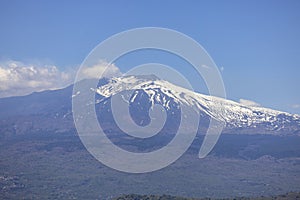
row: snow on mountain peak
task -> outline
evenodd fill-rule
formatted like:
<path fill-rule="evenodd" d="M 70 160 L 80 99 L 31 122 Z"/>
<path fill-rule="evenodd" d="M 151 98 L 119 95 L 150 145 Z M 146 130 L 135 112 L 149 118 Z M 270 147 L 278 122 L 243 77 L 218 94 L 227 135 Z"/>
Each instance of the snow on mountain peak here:
<path fill-rule="evenodd" d="M 268 123 L 275 128 L 281 128 L 276 126 L 279 119 L 285 116 L 285 121 L 294 120 L 298 121 L 300 126 L 300 118 L 298 115 L 294 115 L 284 112 L 274 110 L 262 107 L 253 106 L 249 106 L 229 100 L 217 97 L 201 94 L 173 84 L 167 81 L 158 78 L 154 76 L 127 76 L 112 78 L 107 82 L 109 83 L 99 87 L 94 91 L 99 94 L 105 97 L 109 97 L 123 91 L 128 90 L 137 91 L 142 90 L 149 96 L 149 100 L 153 105 L 158 102 L 162 104 L 168 110 L 170 101 L 166 99 L 165 96 L 169 97 L 177 103 L 181 103 L 193 107 L 198 113 L 203 112 L 209 116 L 221 121 L 225 121 L 229 126 L 240 127 L 245 127 L 267 122 Z M 134 92 L 130 100 L 132 103 L 139 92 Z"/>

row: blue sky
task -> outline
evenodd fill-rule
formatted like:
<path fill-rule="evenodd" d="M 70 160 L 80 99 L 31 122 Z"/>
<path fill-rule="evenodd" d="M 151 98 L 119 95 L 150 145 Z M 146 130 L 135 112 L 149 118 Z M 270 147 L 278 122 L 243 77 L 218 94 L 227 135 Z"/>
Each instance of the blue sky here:
<path fill-rule="evenodd" d="M 264 106 L 300 114 L 300 94 L 299 90 L 300 80 L 300 1 L 289 0 L 285 1 L 268 0 L 255 1 L 133 1 L 17 1 L 1 0 L 0 5 L 0 72 L 6 70 L 9 63 L 16 62 L 24 67 L 33 66 L 43 67 L 47 66 L 48 72 L 57 71 L 55 77 L 65 77 L 65 72 L 76 69 L 91 50 L 99 43 L 114 34 L 133 28 L 152 26 L 169 28 L 179 31 L 193 38 L 205 48 L 214 60 L 218 67 L 223 69 L 222 74 L 228 98 L 233 100 L 246 99 L 252 100 Z M 18 83 L 11 84 L 4 80 L 6 76 L 2 75 L 0 90 L 16 88 Z M 130 68 L 131 61 L 116 63 L 123 73 Z M 13 85 L 4 87 L 5 83 Z M 43 84 L 39 89 L 48 86 Z M 31 82 L 28 86 L 32 85 L 37 82 Z M 55 65 L 55 69 L 48 68 Z M 40 76 L 45 73 L 39 71 Z"/>

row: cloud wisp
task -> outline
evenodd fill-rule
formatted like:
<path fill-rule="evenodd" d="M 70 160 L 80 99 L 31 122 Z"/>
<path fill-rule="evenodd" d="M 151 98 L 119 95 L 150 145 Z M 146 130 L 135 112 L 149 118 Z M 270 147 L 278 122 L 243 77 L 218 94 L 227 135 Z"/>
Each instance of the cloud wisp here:
<path fill-rule="evenodd" d="M 292 108 L 296 109 L 300 109 L 300 104 L 295 104 L 291 105 Z"/>
<path fill-rule="evenodd" d="M 83 74 L 83 78 L 94 78 L 105 77 L 109 78 L 115 76 L 121 76 L 122 74 L 119 69 L 115 64 L 110 64 L 105 61 L 100 60 L 96 65 L 85 67 L 82 72 Z"/>
<path fill-rule="evenodd" d="M 262 106 L 258 103 L 250 100 L 243 99 L 240 99 L 239 102 L 240 103 L 246 106 L 258 107 Z"/>

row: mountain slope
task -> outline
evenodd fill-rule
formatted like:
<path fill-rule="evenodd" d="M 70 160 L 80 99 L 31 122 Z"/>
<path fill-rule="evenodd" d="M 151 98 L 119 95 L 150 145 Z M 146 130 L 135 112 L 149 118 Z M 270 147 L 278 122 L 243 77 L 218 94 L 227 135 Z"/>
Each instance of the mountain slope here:
<path fill-rule="evenodd" d="M 148 102 L 143 104 L 149 103 L 151 108 L 155 104 L 161 104 L 166 110 L 170 110 L 172 105 L 176 104 L 178 109 L 180 104 L 184 104 L 194 109 L 195 111 L 203 116 L 210 117 L 226 123 L 227 130 L 238 130 L 244 132 L 240 129 L 255 130 L 266 132 L 281 133 L 285 132 L 294 133 L 298 133 L 300 125 L 300 116 L 261 107 L 246 106 L 242 104 L 233 101 L 211 96 L 200 94 L 184 88 L 177 86 L 165 81 L 152 76 L 149 77 L 145 76 L 127 76 L 125 77 L 109 79 L 109 83 L 99 87 L 94 91 L 100 95 L 108 99 L 112 96 L 122 91 L 129 90 L 133 91 L 133 95 L 128 99 L 130 105 L 140 101 L 143 96 L 147 96 Z M 138 104 L 141 108 L 144 105 Z"/>

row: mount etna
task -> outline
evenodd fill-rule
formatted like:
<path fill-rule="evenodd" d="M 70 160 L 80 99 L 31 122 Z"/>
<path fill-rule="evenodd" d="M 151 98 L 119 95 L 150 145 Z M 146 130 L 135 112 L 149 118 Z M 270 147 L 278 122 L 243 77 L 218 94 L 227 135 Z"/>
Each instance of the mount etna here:
<path fill-rule="evenodd" d="M 149 76 L 129 76 L 107 79 L 101 79 L 97 88 L 92 88 L 88 91 L 77 91 L 72 96 L 72 85 L 62 89 L 50 91 L 37 92 L 26 96 L 10 97 L 0 99 L 0 123 L 1 136 L 13 134 L 22 134 L 28 132 L 32 133 L 41 131 L 56 132 L 64 132 L 68 130 L 74 130 L 72 114 L 72 98 L 77 98 L 76 96 L 89 92 L 95 93 L 96 97 L 95 105 L 103 123 L 110 126 L 115 123 L 110 110 L 110 98 L 115 94 L 126 91 L 132 91 L 132 95 L 122 99 L 128 102 L 131 116 L 134 121 L 140 126 L 144 126 L 150 123 L 149 110 L 156 104 L 160 105 L 165 109 L 167 116 L 174 121 L 164 124 L 167 126 L 165 130 L 171 130 L 177 124 L 180 119 L 180 104 L 186 105 L 192 109 L 200 115 L 199 133 L 204 135 L 204 131 L 210 118 L 225 122 L 226 126 L 223 132 L 234 134 L 261 134 L 284 135 L 300 135 L 300 116 L 287 113 L 262 107 L 247 106 L 233 101 L 211 96 L 201 94 L 175 85 L 151 75 Z"/>
<path fill-rule="evenodd" d="M 292 191 L 300 191 L 300 117 L 297 115 L 257 106 L 248 106 L 226 99 L 202 94 L 180 87 L 151 75 L 145 76 L 127 76 L 101 79 L 96 87 L 83 90 L 73 90 L 73 85 L 57 90 L 36 92 L 29 95 L 4 98 L 0 99 L 0 195 L 5 199 L 109 199 L 124 194 L 165 194 L 200 198 L 205 197 L 220 198 L 266 196 L 281 194 Z M 129 151 L 143 152 L 161 148 L 173 138 L 179 125 L 182 115 L 181 106 L 184 105 L 199 116 L 199 124 L 196 138 L 186 153 L 179 159 L 168 167 L 158 171 L 139 175 L 122 173 L 106 167 L 91 156 L 79 139 L 74 123 L 72 109 L 72 100 L 88 95 L 95 95 L 95 102 L 82 102 L 83 108 L 90 103 L 94 104 L 99 123 L 108 137 L 115 144 Z M 129 116 L 124 116 L 124 122 L 130 117 L 138 126 L 145 127 L 153 121 L 151 111 L 156 104 L 165 114 L 166 120 L 159 134 L 147 139 L 135 138 L 125 133 L 120 129 L 115 121 L 111 107 L 112 98 L 120 94 L 121 100 L 128 105 Z M 201 159 L 197 156 L 211 119 L 223 122 L 225 126 L 217 143 L 207 157 Z M 82 80 L 76 84 L 86 84 L 90 80 Z M 183 128 L 188 134 L 190 124 Z"/>

